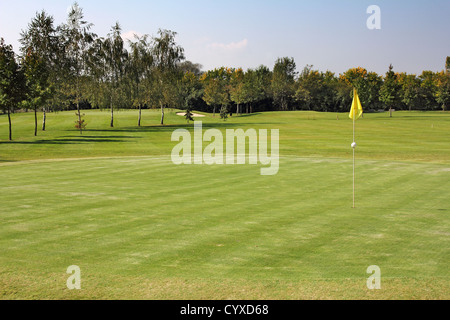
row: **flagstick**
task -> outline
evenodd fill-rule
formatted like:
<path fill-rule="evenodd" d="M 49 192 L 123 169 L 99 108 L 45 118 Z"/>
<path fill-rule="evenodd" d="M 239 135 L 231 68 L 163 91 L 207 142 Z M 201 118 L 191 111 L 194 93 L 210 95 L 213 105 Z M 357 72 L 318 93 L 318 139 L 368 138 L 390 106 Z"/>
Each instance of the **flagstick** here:
<path fill-rule="evenodd" d="M 355 148 L 351 148 L 353 149 L 353 208 L 355 208 Z M 353 142 L 355 142 L 355 115 L 353 118 Z"/>

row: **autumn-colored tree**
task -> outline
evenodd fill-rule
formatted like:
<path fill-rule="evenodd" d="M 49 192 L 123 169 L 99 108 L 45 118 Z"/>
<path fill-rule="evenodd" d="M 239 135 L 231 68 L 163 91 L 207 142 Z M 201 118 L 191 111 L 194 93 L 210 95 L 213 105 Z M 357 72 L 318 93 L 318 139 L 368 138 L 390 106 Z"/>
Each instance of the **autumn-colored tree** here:
<path fill-rule="evenodd" d="M 437 74 L 437 78 L 436 83 L 437 89 L 435 94 L 436 96 L 436 100 L 442 107 L 443 111 L 446 111 L 447 109 L 450 104 L 450 73 L 448 73 L 443 71 Z"/>
<path fill-rule="evenodd" d="M 450 74 L 450 56 L 447 56 L 446 59 L 445 70 L 446 74 Z"/>
<path fill-rule="evenodd" d="M 204 86 L 204 90 L 203 99 L 206 103 L 209 106 L 213 108 L 213 117 L 215 117 L 215 115 L 216 107 L 221 104 L 221 102 L 223 99 L 223 91 L 221 88 L 220 81 L 217 79 L 212 78 L 214 79 L 202 80 L 205 82 Z"/>
<path fill-rule="evenodd" d="M 367 106 L 369 103 L 368 95 L 369 97 L 368 82 L 368 71 L 364 68 L 359 67 L 355 68 L 352 68 L 340 75 L 340 79 L 350 85 L 352 87 L 357 89 L 358 95 L 363 106 Z M 351 95 L 353 95 L 353 91 L 351 91 Z"/>

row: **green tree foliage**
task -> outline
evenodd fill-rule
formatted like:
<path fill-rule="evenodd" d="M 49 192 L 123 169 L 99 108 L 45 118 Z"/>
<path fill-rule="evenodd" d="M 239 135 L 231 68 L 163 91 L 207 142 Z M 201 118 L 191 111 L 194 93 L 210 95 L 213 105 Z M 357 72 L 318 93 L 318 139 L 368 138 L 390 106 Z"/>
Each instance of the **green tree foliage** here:
<path fill-rule="evenodd" d="M 335 94 L 335 107 L 333 111 L 341 112 L 350 110 L 349 106 L 351 106 L 352 100 L 352 99 L 351 95 L 353 91 L 351 85 L 349 84 L 345 81 L 340 78 L 336 81 L 336 82 L 334 86 Z"/>
<path fill-rule="evenodd" d="M 141 126 L 141 112 L 143 105 L 150 102 L 148 98 L 149 94 L 146 89 L 145 82 L 146 79 L 151 79 L 154 62 L 153 56 L 151 50 L 151 46 L 148 40 L 148 34 L 141 37 L 135 35 L 135 41 L 129 41 L 130 51 L 127 69 L 128 69 L 128 79 L 130 84 L 132 95 L 132 102 L 133 106 L 138 108 L 139 112 L 138 121 L 138 126 Z"/>
<path fill-rule="evenodd" d="M 228 117 L 228 112 L 229 114 L 228 107 L 227 105 L 222 105 L 220 109 L 220 117 L 222 120 L 226 120 Z"/>
<path fill-rule="evenodd" d="M 90 45 L 87 56 L 85 74 L 81 77 L 80 82 L 82 86 L 81 92 L 83 92 L 83 96 L 89 101 L 92 107 L 99 108 L 110 107 L 111 98 L 110 95 L 110 90 L 111 90 L 109 81 L 107 77 L 107 66 L 105 60 L 105 56 L 103 51 L 104 47 L 104 38 L 96 38 L 94 42 Z"/>
<path fill-rule="evenodd" d="M 442 106 L 442 110 L 444 111 L 448 110 L 448 108 L 450 104 L 450 73 L 444 72 L 442 72 L 437 74 L 436 85 L 436 92 L 435 90 L 436 101 Z"/>
<path fill-rule="evenodd" d="M 187 122 L 188 124 L 189 122 L 190 121 L 194 121 L 193 117 L 193 113 L 192 113 L 190 108 L 188 108 L 187 110 L 186 108 L 185 118 Z"/>
<path fill-rule="evenodd" d="M 353 88 L 357 90 L 359 97 L 363 106 L 368 107 L 370 106 L 370 102 L 372 102 L 370 98 L 370 92 L 371 92 L 368 78 L 369 74 L 367 70 L 361 67 L 352 68 L 343 73 L 340 77 L 343 80 Z M 353 95 L 353 91 L 351 91 L 351 95 Z"/>
<path fill-rule="evenodd" d="M 213 117 L 215 116 L 215 112 L 217 104 L 218 105 L 220 105 L 221 101 L 221 97 L 222 91 L 220 87 L 220 83 L 218 79 L 208 79 L 206 78 L 201 81 L 203 81 L 204 89 L 203 99 L 206 103 L 209 106 L 213 108 Z"/>
<path fill-rule="evenodd" d="M 383 84 L 380 89 L 379 96 L 380 101 L 389 108 L 390 112 L 390 116 L 392 116 L 392 108 L 398 103 L 399 91 L 399 86 L 397 80 L 397 75 L 394 73 L 392 64 L 391 64 L 388 71 L 385 76 Z"/>
<path fill-rule="evenodd" d="M 450 74 L 450 56 L 447 56 L 446 59 L 445 72 L 448 74 Z"/>
<path fill-rule="evenodd" d="M 275 63 L 274 67 L 271 87 L 273 96 L 274 104 L 282 110 L 288 110 L 289 105 L 292 98 L 294 94 L 294 86 L 296 73 L 296 66 L 295 62 L 293 58 L 283 57 L 285 58 L 278 58 Z"/>
<path fill-rule="evenodd" d="M 427 110 L 435 110 L 440 108 L 439 104 L 436 100 L 437 86 L 436 87 L 437 81 L 437 74 L 432 71 L 423 71 L 419 77 L 420 81 L 420 94 L 422 102 L 422 109 Z"/>
<path fill-rule="evenodd" d="M 158 36 L 154 38 L 153 55 L 154 56 L 156 69 L 154 75 L 155 75 L 153 85 L 159 90 L 159 94 L 155 94 L 154 96 L 161 109 L 161 125 L 164 125 L 164 108 L 167 106 L 173 106 L 176 101 L 176 85 L 180 75 L 179 68 L 179 64 L 185 59 L 184 54 L 184 49 L 175 42 L 176 32 L 163 29 L 158 30 Z"/>
<path fill-rule="evenodd" d="M 271 97 L 272 72 L 265 66 L 262 65 L 255 69 L 248 69 L 244 76 L 243 90 L 244 98 L 244 102 L 247 106 L 246 113 L 253 112 L 253 106 L 258 103 L 262 101 Z"/>
<path fill-rule="evenodd" d="M 246 112 L 270 110 L 304 110 L 346 112 L 350 109 L 353 88 L 357 89 L 364 109 L 368 111 L 389 108 L 427 110 L 447 109 L 450 102 L 450 57 L 446 57 L 445 69 L 441 72 L 424 71 L 419 75 L 394 72 L 391 65 L 384 77 L 360 67 L 352 68 L 337 76 L 331 71 L 322 72 L 307 65 L 298 76 L 294 58 L 285 57 L 276 59 L 272 72 L 265 66 L 246 70 L 222 67 L 202 72 L 202 65 L 185 60 L 183 48 L 176 43 L 176 32 L 159 28 L 157 37 L 136 36 L 127 49 L 122 38 L 120 24 L 116 23 L 105 38 L 100 38 L 90 31 L 93 25 L 84 20 L 83 11 L 76 2 L 69 10 L 67 21 L 55 28 L 53 18 L 44 11 L 38 12 L 21 34 L 21 59 L 17 62 L 9 47 L 2 42 L 2 78 L 1 105 L 4 112 L 11 113 L 20 106 L 35 109 L 35 136 L 37 132 L 37 113 L 41 108 L 44 112 L 43 130 L 45 130 L 45 110 L 77 109 L 75 127 L 82 133 L 86 125 L 81 108 L 111 108 L 110 126 L 114 126 L 114 108 L 138 108 L 139 112 L 137 126 L 141 125 L 142 108 L 161 107 L 161 124 L 164 124 L 164 110 L 168 107 L 184 108 L 189 122 L 193 110 L 211 110 L 214 116 L 219 107 L 221 116 L 225 120 L 230 110 L 236 110 L 237 115 Z"/>
<path fill-rule="evenodd" d="M 317 70 L 313 70 L 311 65 L 307 65 L 301 73 L 296 83 L 296 89 L 294 97 L 298 104 L 298 108 L 304 110 L 331 111 L 340 111 L 340 105 L 348 102 L 350 98 L 351 86 L 350 81 L 342 75 L 339 79 L 331 71 L 321 72 Z"/>
<path fill-rule="evenodd" d="M 12 46 L 5 44 L 4 40 L 2 37 L 0 40 L 0 106 L 2 110 L 7 112 L 9 127 L 9 140 L 12 140 L 12 133 L 11 112 L 18 108 L 19 104 L 26 98 L 26 85 L 24 73 L 17 62 L 15 56 Z"/>
<path fill-rule="evenodd" d="M 405 105 L 407 109 L 411 110 L 415 109 L 419 109 L 422 101 L 421 96 L 421 86 L 420 79 L 415 76 L 417 75 L 411 74 L 401 73 L 398 78 L 400 86 L 401 86 L 400 95 L 401 100 Z"/>
<path fill-rule="evenodd" d="M 124 43 L 121 34 L 121 29 L 120 24 L 117 22 L 111 29 L 107 37 L 103 42 L 102 50 L 105 66 L 105 76 L 109 87 L 110 105 L 111 118 L 110 127 L 114 127 L 114 106 L 120 98 L 120 91 L 125 77 L 126 69 L 126 63 L 128 60 L 128 52 L 124 47 Z"/>
<path fill-rule="evenodd" d="M 177 86 L 178 88 L 178 94 L 179 100 L 178 104 L 180 108 L 185 110 L 192 111 L 194 105 L 201 97 L 203 93 L 203 89 L 200 81 L 196 74 L 189 71 L 184 73 L 184 74 L 181 80 L 180 79 Z"/>
<path fill-rule="evenodd" d="M 197 63 L 194 63 L 190 61 L 184 61 L 180 63 L 179 63 L 178 67 L 180 71 L 184 74 L 187 72 L 194 74 L 196 77 L 200 77 L 202 73 L 202 65 Z"/>
<path fill-rule="evenodd" d="M 213 116 L 215 116 L 216 107 L 220 106 L 221 108 L 230 104 L 230 90 L 231 86 L 230 84 L 234 69 L 222 67 L 207 72 L 202 75 L 201 80 L 204 86 L 204 90 L 203 99 L 209 106 L 213 108 Z"/>
<path fill-rule="evenodd" d="M 245 98 L 244 75 L 243 69 L 239 68 L 233 71 L 230 82 L 230 98 L 236 105 L 236 115 L 239 115 L 240 111 L 240 106 L 245 102 Z"/>
<path fill-rule="evenodd" d="M 23 59 L 22 66 L 26 78 L 27 92 L 27 98 L 26 103 L 30 105 L 34 110 L 35 125 L 34 128 L 34 135 L 37 136 L 37 110 L 45 105 L 46 101 L 51 97 L 52 91 L 52 86 L 50 82 L 50 73 L 46 63 L 38 54 L 30 50 Z M 42 128 L 45 130 L 45 121 Z"/>
<path fill-rule="evenodd" d="M 43 113 L 43 117 L 42 130 L 45 130 L 46 121 L 45 106 L 52 97 L 58 80 L 58 37 L 56 28 L 54 26 L 54 18 L 43 11 L 37 13 L 30 23 L 25 31 L 22 31 L 20 41 L 21 45 L 20 49 L 23 67 L 26 75 L 28 90 L 29 88 L 27 103 L 34 109 L 35 115 L 35 124 L 34 135 L 37 136 L 37 110 L 42 107 Z"/>
<path fill-rule="evenodd" d="M 326 89 L 324 82 L 325 81 L 324 74 L 316 70 L 312 70 L 312 66 L 307 65 L 303 70 L 300 75 L 297 81 L 296 86 L 296 90 L 294 94 L 295 100 L 301 104 L 301 108 L 303 109 L 311 110 L 312 106 L 319 106 L 325 101 L 324 97 Z"/>
<path fill-rule="evenodd" d="M 383 84 L 383 78 L 374 72 L 368 72 L 367 77 L 367 83 L 364 89 L 364 94 L 366 106 L 368 108 L 376 110 L 382 108 L 382 105 L 379 98 L 379 93 Z"/>
<path fill-rule="evenodd" d="M 60 39 L 63 53 L 62 60 L 63 65 L 61 69 L 63 73 L 62 80 L 70 85 L 61 88 L 66 90 L 66 99 L 73 99 L 77 107 L 78 126 L 81 135 L 82 131 L 81 119 L 80 104 L 82 97 L 81 87 L 82 89 L 81 81 L 87 72 L 87 66 L 89 59 L 90 47 L 95 41 L 96 35 L 89 31 L 93 25 L 83 20 L 84 16 L 83 11 L 76 1 L 69 10 L 67 22 L 60 27 Z"/>

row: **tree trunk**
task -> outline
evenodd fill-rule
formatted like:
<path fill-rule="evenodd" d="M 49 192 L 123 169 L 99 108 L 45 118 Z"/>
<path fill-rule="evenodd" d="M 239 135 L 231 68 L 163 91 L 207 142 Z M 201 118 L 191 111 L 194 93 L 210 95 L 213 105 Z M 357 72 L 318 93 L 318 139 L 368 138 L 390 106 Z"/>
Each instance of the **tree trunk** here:
<path fill-rule="evenodd" d="M 139 104 L 139 111 L 138 124 L 139 128 L 141 125 L 141 104 Z"/>
<path fill-rule="evenodd" d="M 392 109 L 390 106 L 389 111 L 390 117 L 392 117 Z"/>
<path fill-rule="evenodd" d="M 11 142 L 12 138 L 12 130 L 11 121 L 10 112 L 10 108 L 8 108 L 7 112 L 8 116 L 9 126 L 9 139 Z"/>
<path fill-rule="evenodd" d="M 139 128 L 141 125 L 141 103 L 139 102 L 139 109 L 138 124 Z M 139 81 L 138 79 L 136 86 L 136 95 L 139 100 Z"/>
<path fill-rule="evenodd" d="M 215 117 L 215 112 L 216 108 L 217 107 L 213 106 L 213 117 Z"/>
<path fill-rule="evenodd" d="M 111 102 L 111 118 L 110 127 L 114 127 L 114 117 L 113 106 Z"/>
<path fill-rule="evenodd" d="M 236 115 L 239 115 L 239 104 L 237 104 L 236 111 Z"/>
<path fill-rule="evenodd" d="M 82 134 L 81 116 L 80 108 L 79 106 L 79 102 L 77 98 L 77 105 L 78 119 L 80 134 Z"/>
<path fill-rule="evenodd" d="M 44 107 L 43 110 L 43 117 L 42 130 L 45 131 L 46 127 L 46 111 Z"/>
<path fill-rule="evenodd" d="M 80 134 L 82 134 L 82 130 L 81 115 L 79 103 L 79 71 L 77 70 L 76 88 L 76 97 L 77 105 L 78 119 Z M 78 60 L 78 54 L 77 56 L 77 62 Z"/>
<path fill-rule="evenodd" d="M 162 103 L 160 103 L 161 109 L 161 123 L 159 124 L 163 125 L 164 123 L 164 107 Z"/>
<path fill-rule="evenodd" d="M 246 112 L 248 115 L 249 111 L 249 106 L 250 105 L 246 104 Z"/>
<path fill-rule="evenodd" d="M 37 107 L 35 107 L 34 110 L 34 119 L 35 121 L 34 136 L 37 136 Z"/>

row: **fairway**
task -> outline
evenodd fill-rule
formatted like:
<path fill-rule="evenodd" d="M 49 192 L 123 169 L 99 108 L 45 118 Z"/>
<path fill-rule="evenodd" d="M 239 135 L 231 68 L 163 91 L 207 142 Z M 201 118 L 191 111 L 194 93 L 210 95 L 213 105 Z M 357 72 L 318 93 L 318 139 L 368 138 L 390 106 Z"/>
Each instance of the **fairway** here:
<path fill-rule="evenodd" d="M 0 298 L 5 299 L 450 299 L 450 227 L 448 191 L 450 187 L 450 112 L 396 112 L 391 119 L 386 113 L 366 114 L 357 123 L 357 185 L 356 208 L 352 209 L 352 125 L 347 113 L 285 112 L 258 113 L 221 120 L 210 115 L 200 118 L 205 128 L 280 129 L 280 165 L 277 175 L 263 177 L 259 173 L 262 165 L 173 165 L 170 156 L 173 145 L 171 134 L 177 128 L 194 129 L 174 110 L 166 113 L 166 126 L 157 126 L 159 113 L 153 110 L 143 110 L 143 127 L 136 127 L 137 111 L 117 111 L 115 128 L 108 128 L 108 112 L 85 111 L 88 126 L 81 136 L 73 126 L 75 118 L 73 112 L 48 113 L 47 131 L 33 135 L 33 115 L 13 114 L 13 142 L 6 141 L 8 132 L 6 116 L 0 116 L 0 191 L 2 198 L 0 221 Z M 66 268 L 75 264 L 81 268 L 82 290 L 68 290 Z M 373 264 L 381 268 L 381 290 L 369 290 L 365 284 L 369 275 L 365 270 Z"/>

